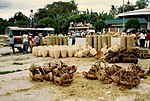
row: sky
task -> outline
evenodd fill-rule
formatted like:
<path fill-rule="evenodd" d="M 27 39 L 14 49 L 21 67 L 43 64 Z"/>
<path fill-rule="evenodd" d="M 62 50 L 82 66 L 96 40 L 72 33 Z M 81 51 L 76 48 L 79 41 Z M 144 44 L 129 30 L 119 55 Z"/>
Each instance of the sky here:
<path fill-rule="evenodd" d="M 8 19 L 14 16 L 14 14 L 20 11 L 21 12 L 27 16 L 29 16 L 30 12 L 30 9 L 33 9 L 35 13 L 40 8 L 45 8 L 43 7 L 47 5 L 48 4 L 53 4 L 51 3 L 59 1 L 68 2 L 72 0 L 0 0 L 0 18 L 7 19 Z M 123 5 L 123 0 L 75 0 L 78 5 L 78 10 L 80 11 L 84 11 L 88 9 L 96 12 L 100 12 L 104 11 L 105 12 L 109 12 L 111 5 L 113 5 L 118 6 Z M 130 2 L 130 3 L 135 4 L 135 2 L 138 0 L 129 0 Z M 125 0 L 124 1 L 124 3 L 128 2 L 128 0 Z"/>

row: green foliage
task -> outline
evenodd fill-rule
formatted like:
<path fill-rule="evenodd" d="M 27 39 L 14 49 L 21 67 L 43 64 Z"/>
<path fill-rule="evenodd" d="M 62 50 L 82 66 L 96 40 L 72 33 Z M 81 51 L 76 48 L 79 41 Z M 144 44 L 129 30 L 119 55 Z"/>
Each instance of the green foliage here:
<path fill-rule="evenodd" d="M 105 26 L 104 20 L 100 20 L 98 18 L 94 25 L 96 32 L 100 32 Z"/>
<path fill-rule="evenodd" d="M 46 17 L 42 19 L 39 19 L 39 22 L 43 24 L 48 27 L 52 27 L 52 26 L 54 23 L 53 19 L 48 17 Z"/>
<path fill-rule="evenodd" d="M 73 0 L 69 2 L 61 2 L 63 1 L 55 2 L 51 3 L 53 4 L 48 4 L 43 8 L 38 9 L 38 13 L 36 13 L 36 16 L 38 23 L 42 23 L 45 24 L 46 27 L 52 27 L 54 28 L 56 33 L 59 34 L 60 32 L 63 33 L 67 33 L 69 25 L 69 23 L 70 23 L 68 18 L 74 14 L 75 14 L 79 11 L 77 9 L 77 5 L 74 0 Z"/>
<path fill-rule="evenodd" d="M 9 22 L 6 22 L 8 21 L 1 18 L 0 19 L 0 34 L 4 34 L 5 32 L 5 27 L 6 27 L 10 25 Z"/>
<path fill-rule="evenodd" d="M 23 63 L 17 62 L 13 62 L 13 65 L 23 65 Z"/>
<path fill-rule="evenodd" d="M 23 70 L 18 69 L 18 70 L 6 71 L 0 71 L 0 75 L 4 75 L 10 73 L 19 72 Z"/>
<path fill-rule="evenodd" d="M 14 25 L 17 26 L 28 26 L 29 24 L 29 22 L 27 21 L 16 21 Z"/>
<path fill-rule="evenodd" d="M 147 7 L 148 5 L 149 0 L 137 0 L 136 3 L 136 7 L 138 7 L 138 9 L 142 9 Z"/>
<path fill-rule="evenodd" d="M 140 25 L 139 21 L 135 18 L 133 18 L 129 19 L 127 22 L 126 21 L 125 28 L 129 29 L 127 28 L 133 28 L 137 29 L 141 26 Z"/>

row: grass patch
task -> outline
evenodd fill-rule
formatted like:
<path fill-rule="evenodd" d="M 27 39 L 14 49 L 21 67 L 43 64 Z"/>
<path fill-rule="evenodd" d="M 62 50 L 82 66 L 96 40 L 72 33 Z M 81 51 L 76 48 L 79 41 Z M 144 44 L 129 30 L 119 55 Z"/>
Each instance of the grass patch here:
<path fill-rule="evenodd" d="M 13 62 L 13 65 L 23 65 L 23 63 L 17 62 Z"/>
<path fill-rule="evenodd" d="M 0 75 L 4 75 L 10 73 L 19 72 L 23 70 L 18 69 L 18 70 L 6 71 L 0 71 Z"/>
<path fill-rule="evenodd" d="M 13 59 L 13 61 L 17 61 L 30 59 L 29 57 L 25 57 L 23 58 L 17 58 Z"/>

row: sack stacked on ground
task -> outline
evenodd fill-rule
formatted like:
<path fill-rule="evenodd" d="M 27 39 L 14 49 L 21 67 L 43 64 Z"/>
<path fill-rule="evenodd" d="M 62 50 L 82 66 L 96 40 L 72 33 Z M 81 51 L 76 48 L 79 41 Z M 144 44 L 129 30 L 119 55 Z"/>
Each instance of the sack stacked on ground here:
<path fill-rule="evenodd" d="M 92 48 L 92 47 L 88 45 L 84 48 L 80 45 L 79 46 L 75 45 L 69 46 L 65 45 L 61 46 L 60 44 L 60 46 L 56 45 L 53 46 L 51 45 L 47 46 L 43 46 L 33 47 L 33 49 L 32 54 L 39 57 L 45 57 L 50 56 L 48 57 L 57 58 L 55 59 L 59 58 L 74 57 L 74 56 L 77 57 L 93 56 L 95 56 L 97 52 L 95 48 Z"/>

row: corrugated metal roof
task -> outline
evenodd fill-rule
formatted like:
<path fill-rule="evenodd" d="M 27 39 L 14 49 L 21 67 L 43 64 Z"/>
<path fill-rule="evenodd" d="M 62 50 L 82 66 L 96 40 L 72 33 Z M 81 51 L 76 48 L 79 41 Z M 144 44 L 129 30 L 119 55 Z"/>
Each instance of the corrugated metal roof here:
<path fill-rule="evenodd" d="M 126 16 L 137 15 L 150 15 L 150 8 L 143 8 L 145 9 L 141 9 L 127 12 L 121 13 L 116 16 L 120 17 Z"/>
<path fill-rule="evenodd" d="M 105 23 L 106 25 L 111 24 L 122 24 L 123 23 L 123 19 L 116 19 L 112 20 L 105 20 Z M 147 20 L 146 22 L 145 18 L 137 18 L 139 22 L 139 23 L 143 24 L 147 24 Z M 130 19 L 125 18 L 124 20 L 124 24 L 125 23 Z"/>

